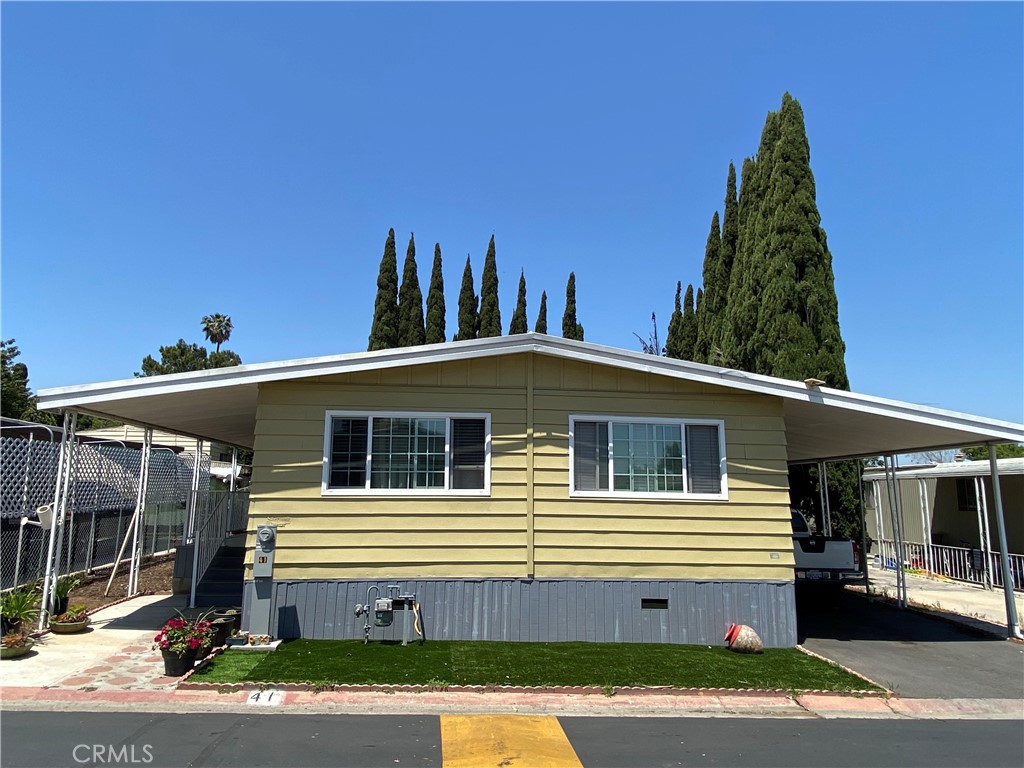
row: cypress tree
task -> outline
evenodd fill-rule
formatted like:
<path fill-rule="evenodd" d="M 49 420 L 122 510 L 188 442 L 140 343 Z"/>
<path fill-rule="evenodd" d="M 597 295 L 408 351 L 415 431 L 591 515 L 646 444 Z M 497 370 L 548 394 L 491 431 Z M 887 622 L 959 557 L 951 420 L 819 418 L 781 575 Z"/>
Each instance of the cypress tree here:
<path fill-rule="evenodd" d="M 798 102 L 786 92 L 778 118 L 778 134 L 771 167 L 766 174 L 771 183 L 764 190 L 765 207 L 769 212 L 761 239 L 765 252 L 756 335 L 759 345 L 754 354 L 755 371 L 783 378 L 800 380 L 810 377 L 822 379 L 832 387 L 847 389 L 849 385 L 844 359 L 845 347 L 840 331 L 831 257 L 817 207 L 814 179 L 810 167 L 810 154 L 802 110 Z"/>
<path fill-rule="evenodd" d="M 547 334 L 547 307 L 546 292 L 542 292 L 539 310 L 534 330 L 537 333 Z"/>
<path fill-rule="evenodd" d="M 369 338 L 368 351 L 398 347 L 399 335 L 397 258 L 395 246 L 395 235 L 392 227 L 388 234 L 379 270 L 373 320 Z"/>
<path fill-rule="evenodd" d="M 715 306 L 713 311 L 717 321 L 713 324 L 709 337 L 711 349 L 721 348 L 723 328 L 721 318 L 726 309 L 726 304 L 738 239 L 739 229 L 738 203 L 736 170 L 734 164 L 730 161 L 727 179 L 727 188 L 724 203 L 724 215 L 722 223 L 722 235 L 717 269 L 715 275 Z"/>
<path fill-rule="evenodd" d="M 479 327 L 479 338 L 500 336 L 502 332 L 498 294 L 498 279 L 496 263 L 494 237 L 492 234 L 488 247 L 483 269 L 480 298 Z"/>
<path fill-rule="evenodd" d="M 429 344 L 446 342 L 446 310 L 442 266 L 442 256 L 440 246 L 436 242 L 427 302 L 425 341 Z"/>
<path fill-rule="evenodd" d="M 399 339 L 398 346 L 413 346 L 425 344 L 425 333 L 423 303 L 422 295 L 418 279 L 418 271 L 415 258 L 415 246 L 414 237 L 411 233 L 404 265 L 402 282 L 399 294 Z"/>
<path fill-rule="evenodd" d="M 479 329 L 478 298 L 474 291 L 474 284 L 470 258 L 467 254 L 458 303 L 458 330 L 453 340 L 458 341 L 478 338 Z"/>
<path fill-rule="evenodd" d="M 682 346 L 681 328 L 683 320 L 683 315 L 681 305 L 681 282 L 677 282 L 674 309 L 669 322 L 666 341 L 665 352 L 667 357 L 678 359 L 683 359 L 684 357 Z"/>
<path fill-rule="evenodd" d="M 527 333 L 528 329 L 526 293 L 526 283 L 524 274 L 522 270 L 518 288 L 517 304 L 510 323 L 509 331 L 509 335 Z"/>
<path fill-rule="evenodd" d="M 699 362 L 713 362 L 712 341 L 715 327 L 720 321 L 720 304 L 717 300 L 718 278 L 720 271 L 721 241 L 718 211 L 713 214 L 706 246 L 702 274 L 704 286 L 704 300 L 701 311 L 696 320 L 696 337 L 692 359 Z"/>
<path fill-rule="evenodd" d="M 570 272 L 567 284 L 566 293 L 566 303 L 562 323 L 562 337 L 580 341 L 584 341 L 584 330 L 582 325 L 577 321 L 576 304 L 576 289 L 574 272 Z"/>
<path fill-rule="evenodd" d="M 692 284 L 689 284 L 684 298 L 682 315 L 679 334 L 681 342 L 680 346 L 681 358 L 692 360 L 697 339 L 697 323 L 694 304 L 694 293 Z"/>

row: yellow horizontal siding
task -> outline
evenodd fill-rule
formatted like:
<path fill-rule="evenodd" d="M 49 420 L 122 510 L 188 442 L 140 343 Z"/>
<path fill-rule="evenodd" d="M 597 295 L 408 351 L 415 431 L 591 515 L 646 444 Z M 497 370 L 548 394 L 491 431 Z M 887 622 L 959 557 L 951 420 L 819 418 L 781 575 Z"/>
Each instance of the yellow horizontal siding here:
<path fill-rule="evenodd" d="M 792 565 L 734 565 L 717 562 L 703 565 L 677 562 L 661 563 L 642 561 L 615 564 L 603 563 L 592 564 L 578 563 L 549 563 L 538 560 L 535 569 L 535 578 L 637 579 L 688 579 L 708 581 L 735 580 L 793 581 Z"/>
<path fill-rule="evenodd" d="M 527 516 L 528 474 L 526 356 L 517 355 L 260 385 L 250 528 L 265 520 L 282 525 L 276 574 L 279 578 L 477 577 L 526 575 L 529 532 L 533 530 L 535 573 L 537 577 L 691 578 L 793 578 L 784 420 L 779 398 L 742 394 L 720 387 L 534 355 L 533 442 L 535 517 L 531 526 Z M 329 410 L 490 413 L 492 426 L 491 496 L 321 496 L 325 412 Z M 568 418 L 571 414 L 724 419 L 729 480 L 729 501 L 569 498 Z M 770 560 L 768 551 L 780 552 L 780 560 Z"/>
<path fill-rule="evenodd" d="M 284 581 L 297 580 L 347 579 L 352 580 L 437 578 L 456 579 L 505 578 L 526 578 L 525 559 L 518 563 L 492 562 L 465 563 L 449 562 L 421 562 L 369 561 L 346 563 L 323 563 L 275 567 L 275 578 Z M 252 579 L 251 565 L 246 568 L 246 579 Z"/>

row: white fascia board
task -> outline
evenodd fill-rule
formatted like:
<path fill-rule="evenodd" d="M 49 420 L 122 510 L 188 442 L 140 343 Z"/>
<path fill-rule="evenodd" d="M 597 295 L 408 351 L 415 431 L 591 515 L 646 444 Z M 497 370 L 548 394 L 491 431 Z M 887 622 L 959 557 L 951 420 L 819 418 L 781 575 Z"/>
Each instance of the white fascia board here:
<path fill-rule="evenodd" d="M 211 388 L 227 387 L 338 374 L 532 352 L 600 365 L 611 366 L 809 403 L 970 432 L 995 442 L 1024 442 L 1024 425 L 824 387 L 811 388 L 800 382 L 658 356 L 535 333 L 515 335 L 377 351 L 245 365 L 233 367 L 60 388 L 39 390 L 38 407 L 46 409 L 71 408 L 94 403 Z"/>

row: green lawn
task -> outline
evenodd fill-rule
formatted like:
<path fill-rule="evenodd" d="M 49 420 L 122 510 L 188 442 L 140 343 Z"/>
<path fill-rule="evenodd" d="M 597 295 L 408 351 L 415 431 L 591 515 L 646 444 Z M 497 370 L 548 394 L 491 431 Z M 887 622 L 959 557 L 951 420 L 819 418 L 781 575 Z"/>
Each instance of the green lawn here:
<path fill-rule="evenodd" d="M 436 687 L 452 685 L 585 686 L 609 687 L 652 686 L 802 690 L 870 691 L 879 689 L 839 668 L 793 649 L 769 649 L 758 655 L 737 654 L 720 647 L 620 643 L 527 643 L 436 641 L 402 647 L 397 644 L 376 642 L 364 645 L 361 641 L 321 641 L 300 639 L 284 643 L 276 652 L 226 651 L 190 679 L 197 682 L 310 683 L 316 686 L 339 684 L 426 685 Z"/>

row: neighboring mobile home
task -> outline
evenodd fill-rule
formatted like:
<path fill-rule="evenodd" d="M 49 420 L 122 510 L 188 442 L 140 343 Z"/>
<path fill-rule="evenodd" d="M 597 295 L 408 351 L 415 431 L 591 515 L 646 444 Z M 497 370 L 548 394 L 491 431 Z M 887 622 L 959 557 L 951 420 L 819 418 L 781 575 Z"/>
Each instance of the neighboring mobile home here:
<path fill-rule="evenodd" d="M 282 637 L 360 638 L 362 621 L 351 614 L 371 585 L 397 584 L 418 596 L 429 639 L 634 641 L 717 644 L 732 621 L 753 625 L 769 646 L 792 646 L 797 638 L 787 469 L 789 464 L 933 446 L 1022 439 L 1024 427 L 757 375 L 534 334 L 225 369 L 42 392 L 41 406 L 83 408 L 116 418 L 254 448 L 249 547 L 258 524 L 278 525 L 273 578 L 252 581 L 251 559 L 246 574 L 246 612 L 257 597 L 271 606 L 271 633 Z"/>

